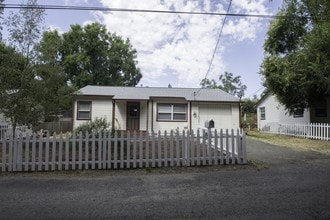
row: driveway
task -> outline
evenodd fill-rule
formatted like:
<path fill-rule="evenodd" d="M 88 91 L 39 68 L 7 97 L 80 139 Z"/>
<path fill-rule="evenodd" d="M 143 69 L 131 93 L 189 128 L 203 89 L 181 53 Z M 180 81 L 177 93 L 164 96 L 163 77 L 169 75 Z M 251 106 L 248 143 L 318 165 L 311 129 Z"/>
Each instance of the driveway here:
<path fill-rule="evenodd" d="M 330 219 L 330 158 L 314 153 L 310 154 L 298 152 L 252 140 L 248 140 L 248 157 L 265 165 L 263 169 L 256 169 L 252 165 L 238 166 L 227 166 L 183 168 L 122 171 L 98 171 L 42 173 L 30 174 L 12 174 L 0 176 L 0 219 L 98 219 L 102 218 L 127 219 L 166 219 L 170 218 L 183 219 Z"/>

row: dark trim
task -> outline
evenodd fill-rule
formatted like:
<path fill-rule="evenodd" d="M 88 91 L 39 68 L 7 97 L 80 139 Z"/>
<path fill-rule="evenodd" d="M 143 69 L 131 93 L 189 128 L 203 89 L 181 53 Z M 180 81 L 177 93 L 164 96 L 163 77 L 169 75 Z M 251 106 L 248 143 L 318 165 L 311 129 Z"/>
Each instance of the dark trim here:
<path fill-rule="evenodd" d="M 147 114 L 146 125 L 146 130 L 148 130 L 149 116 L 149 100 L 147 100 L 147 108 L 146 106 L 147 110 Z"/>
<path fill-rule="evenodd" d="M 115 100 L 112 100 L 113 107 L 112 108 L 112 129 L 115 130 L 115 104 L 116 106 Z"/>
<path fill-rule="evenodd" d="M 189 123 L 190 131 L 192 131 L 192 102 L 188 102 L 189 104 Z"/>
<path fill-rule="evenodd" d="M 76 113 L 77 111 L 76 120 L 79 121 L 88 121 L 92 120 L 92 101 L 90 100 L 77 100 L 77 106 Z M 79 102 L 91 103 L 90 104 L 90 113 L 89 117 L 90 115 L 89 119 L 82 119 L 78 118 L 78 108 Z"/>
<path fill-rule="evenodd" d="M 128 127 L 128 123 L 129 119 L 128 121 L 129 117 L 128 118 L 129 114 L 129 108 L 128 108 L 130 104 L 136 105 L 137 103 L 138 107 L 138 129 L 137 127 L 136 131 L 139 131 L 140 129 L 140 115 L 141 113 L 140 102 L 127 102 L 126 105 L 126 128 L 127 132 L 129 130 Z M 129 129 L 131 130 L 135 130 L 136 129 Z"/>
<path fill-rule="evenodd" d="M 153 121 L 154 115 L 154 110 L 153 112 L 154 108 L 153 109 L 154 105 L 154 102 L 152 99 L 152 106 L 151 110 L 152 108 L 151 112 L 152 110 L 151 115 L 151 131 L 153 131 L 153 125 L 154 119 Z"/>

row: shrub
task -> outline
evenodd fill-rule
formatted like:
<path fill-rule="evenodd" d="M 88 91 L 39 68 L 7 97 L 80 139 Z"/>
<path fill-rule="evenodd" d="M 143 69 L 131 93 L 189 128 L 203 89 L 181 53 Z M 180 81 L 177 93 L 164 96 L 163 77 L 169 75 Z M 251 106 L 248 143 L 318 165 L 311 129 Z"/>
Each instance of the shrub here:
<path fill-rule="evenodd" d="M 78 135 L 81 131 L 84 136 L 86 132 L 87 131 L 90 135 L 93 131 L 97 134 L 100 132 L 102 132 L 100 133 L 112 131 L 110 129 L 111 124 L 104 118 L 95 118 L 94 120 L 84 123 L 76 128 L 75 131 Z"/>

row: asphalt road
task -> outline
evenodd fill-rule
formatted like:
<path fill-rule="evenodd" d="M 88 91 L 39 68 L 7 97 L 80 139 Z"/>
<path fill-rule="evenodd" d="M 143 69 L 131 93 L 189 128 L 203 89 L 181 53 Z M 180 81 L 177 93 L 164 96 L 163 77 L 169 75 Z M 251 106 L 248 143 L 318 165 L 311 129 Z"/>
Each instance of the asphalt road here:
<path fill-rule="evenodd" d="M 163 169 L 123 171 L 114 171 L 53 173 L 17 174 L 0 175 L 0 219 L 108 219 L 166 219 L 170 218 L 185 219 L 330 219 L 330 157 L 315 153 L 303 153 L 290 150 L 286 148 L 273 146 L 253 140 L 248 140 L 248 157 L 253 161 L 250 165 L 240 166 L 219 166 L 215 167 Z"/>

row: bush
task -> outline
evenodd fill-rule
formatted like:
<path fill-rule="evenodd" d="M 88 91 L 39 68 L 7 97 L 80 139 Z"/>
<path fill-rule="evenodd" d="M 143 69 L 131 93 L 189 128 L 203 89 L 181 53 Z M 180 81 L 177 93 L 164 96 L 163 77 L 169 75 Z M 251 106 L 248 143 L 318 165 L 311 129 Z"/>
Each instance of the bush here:
<path fill-rule="evenodd" d="M 81 131 L 84 136 L 86 132 L 87 131 L 90 135 L 94 130 L 94 133 L 98 134 L 99 132 L 104 133 L 102 132 L 107 132 L 111 131 L 110 128 L 111 124 L 104 118 L 96 118 L 92 121 L 90 121 L 83 124 L 79 126 L 75 129 L 75 131 L 78 135 Z"/>

